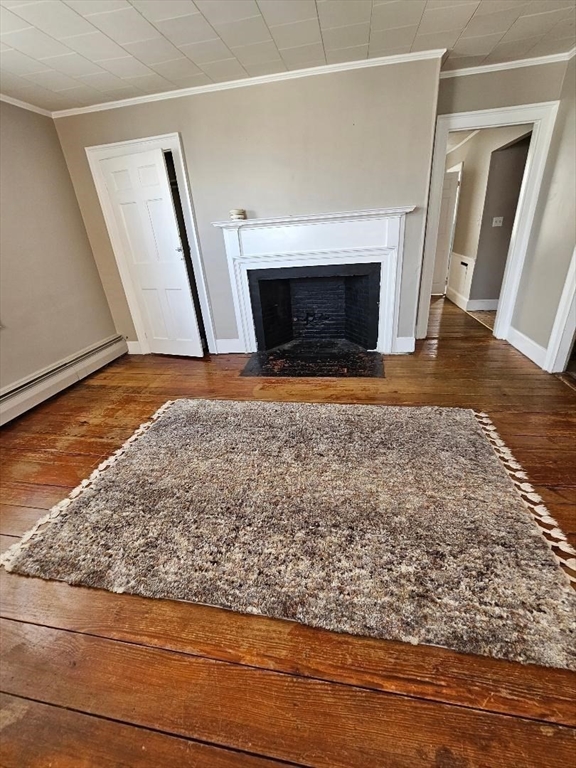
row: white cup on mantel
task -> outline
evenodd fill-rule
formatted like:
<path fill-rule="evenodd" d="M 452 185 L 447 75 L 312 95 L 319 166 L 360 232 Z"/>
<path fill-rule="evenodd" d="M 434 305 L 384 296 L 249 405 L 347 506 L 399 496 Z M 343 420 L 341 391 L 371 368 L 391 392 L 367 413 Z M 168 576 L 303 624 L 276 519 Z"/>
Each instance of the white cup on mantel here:
<path fill-rule="evenodd" d="M 233 220 L 244 220 L 247 218 L 245 209 L 231 209 L 229 213 L 230 213 L 230 218 Z"/>

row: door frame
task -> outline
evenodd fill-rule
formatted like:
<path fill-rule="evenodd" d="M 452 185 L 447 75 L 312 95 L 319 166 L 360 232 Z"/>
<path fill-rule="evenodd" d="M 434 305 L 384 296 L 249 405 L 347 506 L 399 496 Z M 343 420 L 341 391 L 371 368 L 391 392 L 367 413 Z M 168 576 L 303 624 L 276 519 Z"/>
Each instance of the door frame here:
<path fill-rule="evenodd" d="M 448 132 L 458 130 L 476 130 L 514 125 L 532 124 L 533 130 L 507 258 L 493 336 L 510 341 L 511 324 L 536 209 L 558 109 L 559 101 L 548 102 L 443 115 L 438 117 L 434 145 L 424 249 L 421 268 L 416 335 L 417 339 L 426 337 L 430 305 L 433 274 L 447 146 Z"/>
<path fill-rule="evenodd" d="M 565 370 L 569 359 L 576 334 L 576 247 L 573 252 L 550 337 L 546 352 L 546 357 L 544 363 L 544 369 L 549 372 L 561 372 Z"/>
<path fill-rule="evenodd" d="M 190 249 L 190 253 L 209 353 L 217 353 L 216 342 L 212 313 L 208 295 L 205 275 L 196 225 L 196 221 L 180 137 L 177 132 L 163 135 L 93 146 L 85 148 L 87 157 L 123 287 L 132 318 L 138 342 L 128 342 L 128 352 L 135 354 L 147 354 L 151 352 L 145 331 L 145 326 L 137 295 L 128 267 L 128 257 L 124 248 L 101 166 L 101 161 L 115 157 L 156 149 L 172 152 Z"/>
<path fill-rule="evenodd" d="M 451 230 L 449 242 L 448 255 L 446 266 L 446 272 L 444 282 L 444 290 L 441 295 L 446 296 L 449 275 L 452 257 L 459 203 L 462 182 L 463 170 L 463 160 L 452 167 L 445 170 L 445 173 L 458 173 L 458 184 L 456 192 L 454 208 L 451 226 Z M 460 144 L 466 143 L 469 137 Z M 431 294 L 437 296 L 438 294 Z"/>

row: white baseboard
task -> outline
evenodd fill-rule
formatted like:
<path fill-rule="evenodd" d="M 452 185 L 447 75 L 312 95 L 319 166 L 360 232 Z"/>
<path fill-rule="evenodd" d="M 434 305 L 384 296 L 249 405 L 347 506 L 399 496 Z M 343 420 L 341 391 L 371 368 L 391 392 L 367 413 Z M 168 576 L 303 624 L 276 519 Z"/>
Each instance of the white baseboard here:
<path fill-rule="evenodd" d="M 460 308 L 466 311 L 469 300 L 466 297 L 452 289 L 451 287 L 448 287 L 446 291 L 446 297 Z"/>
<path fill-rule="evenodd" d="M 141 347 L 140 342 L 127 341 L 127 345 L 128 353 L 131 354 L 135 354 L 139 355 L 143 353 Z"/>
<path fill-rule="evenodd" d="M 246 351 L 243 346 L 242 341 L 238 338 L 234 339 L 216 339 L 216 346 L 217 354 L 245 353 Z"/>
<path fill-rule="evenodd" d="M 510 344 L 540 367 L 543 368 L 545 364 L 547 350 L 513 327 L 510 326 L 506 339 Z"/>
<path fill-rule="evenodd" d="M 495 299 L 493 300 L 468 300 L 466 308 L 467 311 L 498 310 L 499 299 Z"/>
<path fill-rule="evenodd" d="M 415 337 L 397 337 L 393 343 L 393 350 L 392 354 L 406 354 L 413 353 L 415 349 Z"/>
<path fill-rule="evenodd" d="M 85 377 L 120 356 L 127 352 L 127 344 L 122 336 L 113 336 L 96 345 L 86 348 L 75 356 L 63 359 L 53 366 L 14 384 L 0 396 L 0 425 L 4 424 Z"/>

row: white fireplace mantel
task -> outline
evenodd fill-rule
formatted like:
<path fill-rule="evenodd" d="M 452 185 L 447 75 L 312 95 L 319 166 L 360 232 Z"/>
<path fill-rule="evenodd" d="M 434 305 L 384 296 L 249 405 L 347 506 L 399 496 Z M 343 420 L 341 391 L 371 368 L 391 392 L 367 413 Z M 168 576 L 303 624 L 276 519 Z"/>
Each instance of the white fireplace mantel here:
<path fill-rule="evenodd" d="M 398 338 L 398 318 L 401 282 L 405 216 L 416 209 L 413 207 L 388 208 L 260 219 L 229 220 L 212 223 L 223 231 L 239 337 L 238 341 L 227 340 L 226 346 L 218 344 L 221 351 L 254 352 L 257 348 L 248 278 L 248 270 L 362 263 L 380 263 L 381 269 L 378 341 L 376 349 L 382 353 L 401 353 L 413 351 L 414 339 Z"/>

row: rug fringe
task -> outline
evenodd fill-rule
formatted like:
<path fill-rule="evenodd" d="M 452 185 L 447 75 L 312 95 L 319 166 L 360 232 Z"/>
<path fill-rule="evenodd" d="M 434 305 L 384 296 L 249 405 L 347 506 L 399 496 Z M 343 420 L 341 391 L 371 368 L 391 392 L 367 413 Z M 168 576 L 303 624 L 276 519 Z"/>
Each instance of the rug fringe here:
<path fill-rule="evenodd" d="M 576 586 L 576 551 L 568 542 L 565 535 L 541 498 L 530 483 L 526 482 L 528 476 L 505 443 L 500 437 L 494 424 L 486 413 L 473 411 L 475 417 L 485 436 L 491 445 L 495 453 L 501 461 L 507 473 L 525 504 L 540 534 L 550 548 L 552 555 L 561 567 L 562 572 L 572 584 Z"/>
<path fill-rule="evenodd" d="M 20 552 L 28 548 L 32 539 L 43 527 L 52 522 L 77 498 L 87 490 L 100 476 L 107 469 L 115 463 L 131 444 L 141 437 L 166 410 L 177 401 L 169 400 L 160 407 L 151 417 L 149 421 L 142 423 L 128 439 L 108 458 L 104 461 L 85 479 L 69 493 L 68 497 L 59 502 L 50 509 L 47 514 L 40 518 L 31 529 L 26 532 L 17 542 L 6 550 L 0 557 L 0 563 L 9 573 L 12 569 L 13 564 Z"/>

